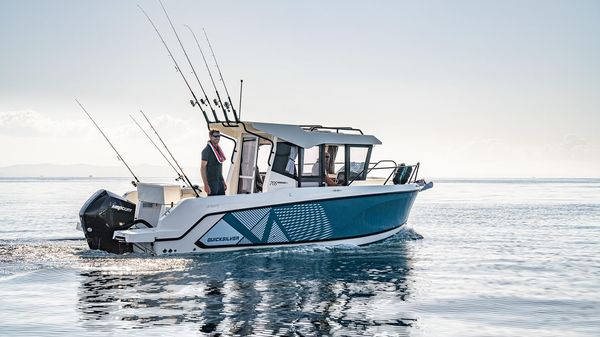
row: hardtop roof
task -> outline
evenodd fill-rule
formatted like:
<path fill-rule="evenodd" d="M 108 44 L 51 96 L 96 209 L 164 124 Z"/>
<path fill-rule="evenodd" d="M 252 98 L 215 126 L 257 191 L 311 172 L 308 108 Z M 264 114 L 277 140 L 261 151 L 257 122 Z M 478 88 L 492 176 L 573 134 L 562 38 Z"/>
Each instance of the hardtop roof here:
<path fill-rule="evenodd" d="M 381 144 L 381 141 L 374 136 L 355 133 L 343 133 L 338 131 L 359 131 L 361 130 L 346 128 L 329 128 L 334 131 L 324 130 L 324 127 L 302 127 L 298 125 L 257 122 L 243 122 L 249 131 L 263 135 L 271 135 L 288 142 L 299 146 L 303 148 L 308 148 L 319 145 L 325 144 L 374 145 Z M 237 138 L 243 130 L 242 126 L 229 126 L 222 123 L 211 123 L 209 127 L 214 128 L 227 135 Z"/>

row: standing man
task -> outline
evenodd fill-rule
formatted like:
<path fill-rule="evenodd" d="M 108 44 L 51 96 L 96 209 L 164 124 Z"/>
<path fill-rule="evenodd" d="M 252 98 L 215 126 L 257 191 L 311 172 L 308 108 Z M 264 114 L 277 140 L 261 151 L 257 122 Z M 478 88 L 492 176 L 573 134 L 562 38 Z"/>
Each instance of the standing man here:
<path fill-rule="evenodd" d="M 227 159 L 219 145 L 220 138 L 221 136 L 219 131 L 215 129 L 211 129 L 209 132 L 209 140 L 207 145 L 202 152 L 201 175 L 204 185 L 204 190 L 209 196 L 214 195 L 224 195 L 227 188 L 222 173 L 222 163 Z"/>

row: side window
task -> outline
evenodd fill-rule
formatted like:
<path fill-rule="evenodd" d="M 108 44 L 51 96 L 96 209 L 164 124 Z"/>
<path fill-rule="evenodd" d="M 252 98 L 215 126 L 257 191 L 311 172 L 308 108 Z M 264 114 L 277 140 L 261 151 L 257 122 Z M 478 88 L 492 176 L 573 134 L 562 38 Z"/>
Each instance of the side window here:
<path fill-rule="evenodd" d="M 321 164 L 319 161 L 319 156 L 320 146 L 314 146 L 304 150 L 303 159 L 303 164 L 302 177 L 320 177 Z"/>
<path fill-rule="evenodd" d="M 297 175 L 298 147 L 290 143 L 284 142 L 278 142 L 277 145 L 272 167 L 272 171 L 297 179 Z"/>
<path fill-rule="evenodd" d="M 329 155 L 330 159 L 328 163 L 327 172 L 331 174 L 332 173 L 338 174 L 343 171 L 343 169 L 345 162 L 345 145 L 329 145 L 326 147 L 325 154 L 326 156 Z"/>
<path fill-rule="evenodd" d="M 258 153 L 257 164 L 260 173 L 263 174 L 265 173 L 268 166 L 268 163 L 269 159 L 274 159 L 274 156 L 273 158 L 269 158 L 271 148 L 270 144 L 266 143 L 268 144 L 260 144 L 258 149 Z"/>
<path fill-rule="evenodd" d="M 258 138 L 254 136 L 245 136 L 242 138 L 240 170 L 239 173 L 238 194 L 246 194 L 253 193 L 254 189 L 254 185 L 253 185 L 255 174 L 256 161 L 258 142 Z"/>
<path fill-rule="evenodd" d="M 370 147 L 357 147 L 351 146 L 349 149 L 349 180 L 362 180 L 366 179 L 366 168 L 368 163 L 368 157 L 370 153 Z"/>

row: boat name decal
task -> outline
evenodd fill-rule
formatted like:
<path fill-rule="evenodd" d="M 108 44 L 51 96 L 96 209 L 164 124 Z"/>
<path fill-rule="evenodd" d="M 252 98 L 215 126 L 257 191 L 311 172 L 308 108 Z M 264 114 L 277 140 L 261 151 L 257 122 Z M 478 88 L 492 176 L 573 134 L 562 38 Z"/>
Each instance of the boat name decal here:
<path fill-rule="evenodd" d="M 276 186 L 280 184 L 287 184 L 285 185 L 289 184 L 289 182 L 283 181 L 270 181 L 270 185 L 272 186 Z"/>
<path fill-rule="evenodd" d="M 125 207 L 124 206 L 116 205 L 113 204 L 111 207 L 111 208 L 116 210 L 121 211 L 131 212 L 134 209 Z"/>
<path fill-rule="evenodd" d="M 213 237 L 207 238 L 207 242 L 227 241 L 240 240 L 240 236 L 232 236 L 228 237 Z"/>

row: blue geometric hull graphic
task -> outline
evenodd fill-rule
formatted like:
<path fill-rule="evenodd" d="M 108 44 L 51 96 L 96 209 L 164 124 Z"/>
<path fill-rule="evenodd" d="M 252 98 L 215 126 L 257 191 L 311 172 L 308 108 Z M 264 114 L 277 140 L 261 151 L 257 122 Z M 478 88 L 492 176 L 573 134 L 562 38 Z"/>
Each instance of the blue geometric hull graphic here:
<path fill-rule="evenodd" d="M 387 231 L 399 227 L 406 222 L 418 191 L 347 197 L 244 210 L 225 213 L 221 219 L 197 241 L 196 245 L 202 248 L 213 248 L 245 246 L 275 245 L 327 241 L 362 237 Z"/>

